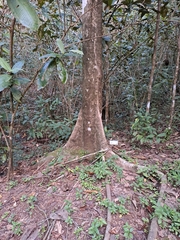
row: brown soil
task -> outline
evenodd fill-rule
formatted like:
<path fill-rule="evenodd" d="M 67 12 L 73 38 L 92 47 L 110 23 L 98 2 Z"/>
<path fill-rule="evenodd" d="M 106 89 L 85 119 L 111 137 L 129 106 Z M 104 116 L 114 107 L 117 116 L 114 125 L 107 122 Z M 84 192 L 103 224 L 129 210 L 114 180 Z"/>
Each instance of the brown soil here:
<path fill-rule="evenodd" d="M 7 183 L 5 175 L 0 176 L 0 240 L 36 240 L 40 239 L 45 240 L 49 239 L 54 240 L 74 240 L 79 239 L 83 240 L 94 239 L 87 233 L 90 227 L 92 222 L 95 218 L 100 218 L 107 219 L 107 209 L 99 205 L 100 197 L 106 198 L 106 191 L 105 184 L 100 180 L 96 182 L 96 189 L 87 188 L 83 188 L 77 172 L 73 170 L 78 166 L 92 164 L 85 159 L 78 163 L 69 164 L 66 166 L 60 166 L 60 164 L 56 164 L 32 165 L 34 158 L 30 161 L 21 161 L 14 172 L 14 181 Z M 111 195 L 112 201 L 118 203 L 119 197 L 126 200 L 125 207 L 128 211 L 128 214 L 112 214 L 112 218 L 110 231 L 111 235 L 111 240 L 119 239 L 124 240 L 123 231 L 123 227 L 126 222 L 133 227 L 133 240 L 143 240 L 147 239 L 150 222 L 150 215 L 153 211 L 152 206 L 147 206 L 143 207 L 138 198 L 144 194 L 138 191 L 134 191 L 132 184 L 138 174 L 127 171 L 123 171 L 123 177 L 119 180 L 114 172 L 110 181 Z M 133 148 L 124 134 L 115 133 L 113 139 L 118 139 L 119 143 L 113 150 L 118 153 L 123 150 L 131 159 L 136 164 L 147 165 L 147 164 L 160 166 L 165 161 L 175 161 L 180 158 L 180 135 L 177 133 L 166 143 L 149 147 Z M 166 204 L 176 209 L 178 208 L 178 200 L 180 197 L 180 190 L 168 185 L 166 191 Z M 157 240 L 171 240 L 180 239 L 171 233 L 166 229 L 159 228 Z M 103 236 L 105 233 L 105 226 L 101 226 L 100 232 Z M 141 218 L 149 219 L 149 223 L 144 222 Z M 81 227 L 82 229 L 79 235 L 75 234 Z M 14 233 L 20 229 L 19 236 Z M 67 207 L 68 203 L 72 203 L 71 207 Z M 68 215 L 69 221 L 73 223 L 67 224 Z M 22 143 L 25 147 L 28 141 Z M 16 226 L 19 222 L 21 227 Z"/>

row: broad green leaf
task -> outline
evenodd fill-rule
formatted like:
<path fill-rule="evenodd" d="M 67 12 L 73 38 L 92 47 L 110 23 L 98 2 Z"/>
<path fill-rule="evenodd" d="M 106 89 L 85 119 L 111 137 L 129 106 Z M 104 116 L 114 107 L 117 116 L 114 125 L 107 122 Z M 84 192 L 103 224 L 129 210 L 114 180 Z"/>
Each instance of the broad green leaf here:
<path fill-rule="evenodd" d="M 17 85 L 25 84 L 29 82 L 31 80 L 27 78 L 16 77 L 18 78 L 14 78 L 14 84 Z"/>
<path fill-rule="evenodd" d="M 57 68 L 58 74 L 62 82 L 62 83 L 66 83 L 68 78 L 68 74 L 66 69 L 64 68 L 60 62 L 57 64 Z"/>
<path fill-rule="evenodd" d="M 11 92 L 13 96 L 16 101 L 20 102 L 20 100 L 22 95 L 20 91 L 20 90 L 17 89 L 13 87 L 11 88 Z"/>
<path fill-rule="evenodd" d="M 54 58 L 50 58 L 52 59 L 48 59 L 50 60 L 46 62 L 41 69 L 39 76 L 37 81 L 38 89 L 39 90 L 43 88 L 47 85 L 48 81 L 46 80 L 45 76 L 47 72 L 48 68 L 52 66 L 55 60 Z"/>
<path fill-rule="evenodd" d="M 168 135 L 164 132 L 157 135 L 159 136 L 156 137 L 166 137 Z"/>
<path fill-rule="evenodd" d="M 62 83 L 66 83 L 68 79 L 68 75 L 67 71 L 63 66 L 62 71 L 62 81 L 61 79 Z"/>
<path fill-rule="evenodd" d="M 9 54 L 9 49 L 8 49 L 4 47 L 2 47 L 2 51 L 8 54 Z"/>
<path fill-rule="evenodd" d="M 7 0 L 7 3 L 13 14 L 19 21 L 22 25 L 31 29 L 32 30 L 37 30 L 38 28 L 38 26 L 39 20 L 34 7 L 30 4 L 28 0 Z"/>
<path fill-rule="evenodd" d="M 54 53 L 51 53 L 44 55 L 39 58 L 39 60 L 42 59 L 51 57 L 54 58 L 59 57 L 61 55 Z"/>
<path fill-rule="evenodd" d="M 82 55 L 83 55 L 83 52 L 80 50 L 70 50 L 70 52 L 76 53 Z"/>
<path fill-rule="evenodd" d="M 64 54 L 65 53 L 63 41 L 62 43 L 61 39 L 57 39 L 57 44 L 62 54 Z"/>
<path fill-rule="evenodd" d="M 8 62 L 2 58 L 0 58 L 0 66 L 6 70 L 6 71 L 11 72 L 11 68 Z"/>
<path fill-rule="evenodd" d="M 10 81 L 12 77 L 11 75 L 7 74 L 3 74 L 1 75 L 0 76 L 0 92 L 4 90 L 4 89 L 9 87 L 10 85 Z"/>
<path fill-rule="evenodd" d="M 20 69 L 21 71 L 24 64 L 24 61 L 20 61 L 16 63 L 12 68 L 11 72 L 15 74 L 16 73 L 20 71 Z"/>

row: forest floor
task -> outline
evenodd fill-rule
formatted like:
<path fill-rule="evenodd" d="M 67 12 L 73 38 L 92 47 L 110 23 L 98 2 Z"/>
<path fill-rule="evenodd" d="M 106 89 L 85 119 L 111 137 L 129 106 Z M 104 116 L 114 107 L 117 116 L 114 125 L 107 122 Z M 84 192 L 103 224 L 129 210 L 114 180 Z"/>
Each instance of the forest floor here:
<path fill-rule="evenodd" d="M 165 143 L 155 145 L 140 147 L 134 147 L 125 134 L 117 132 L 113 134 L 113 139 L 118 140 L 118 145 L 111 148 L 121 157 L 132 163 L 147 166 L 147 171 L 139 173 L 135 173 L 123 170 L 118 166 L 118 160 L 112 158 L 107 165 L 98 154 L 93 160 L 82 159 L 73 163 L 61 164 L 62 160 L 69 161 L 68 157 L 64 155 L 60 148 L 58 157 L 45 164 L 41 163 L 36 165 L 37 159 L 34 153 L 40 147 L 48 149 L 47 143 L 40 143 L 30 140 L 24 140 L 20 143 L 24 150 L 24 154 L 16 166 L 14 172 L 14 178 L 9 182 L 6 181 L 6 169 L 1 167 L 0 186 L 0 240 L 45 240 L 49 239 L 54 240 L 75 240 L 102 239 L 105 233 L 107 217 L 107 207 L 112 215 L 110 231 L 112 240 L 118 239 L 122 240 L 126 239 L 143 240 L 147 239 L 149 228 L 158 196 L 160 185 L 160 181 L 156 173 L 156 168 L 167 175 L 168 181 L 165 191 L 163 202 L 167 207 L 156 207 L 156 211 L 159 221 L 158 233 L 157 240 L 171 240 L 180 239 L 180 223 L 178 218 L 180 213 L 180 178 L 180 133 L 176 133 Z M 111 201 L 106 198 L 106 184 L 110 184 L 111 194 Z M 28 155 L 33 155 L 29 160 L 24 160 Z"/>

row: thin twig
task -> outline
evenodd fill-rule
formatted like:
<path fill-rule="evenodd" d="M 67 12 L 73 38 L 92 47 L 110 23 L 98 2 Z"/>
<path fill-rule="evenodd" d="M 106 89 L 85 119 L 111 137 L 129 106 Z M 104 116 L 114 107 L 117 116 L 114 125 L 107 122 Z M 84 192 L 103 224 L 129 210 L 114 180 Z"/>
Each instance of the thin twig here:
<path fill-rule="evenodd" d="M 10 148 L 7 138 L 7 136 L 6 136 L 4 131 L 1 125 L 0 124 L 0 129 L 2 133 L 2 134 L 4 137 L 6 144 L 8 148 L 8 152 Z"/>

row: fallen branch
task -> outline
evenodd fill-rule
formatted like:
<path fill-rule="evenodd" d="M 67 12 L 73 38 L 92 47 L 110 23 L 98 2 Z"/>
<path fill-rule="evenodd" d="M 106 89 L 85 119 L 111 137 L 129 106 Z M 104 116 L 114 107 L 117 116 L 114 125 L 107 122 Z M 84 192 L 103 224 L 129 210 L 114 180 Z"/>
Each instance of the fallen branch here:
<path fill-rule="evenodd" d="M 41 169 L 39 168 L 42 168 L 45 164 L 50 162 L 52 160 L 58 157 L 59 153 L 59 149 L 57 150 L 56 150 L 50 153 L 45 157 L 41 157 L 41 158 L 37 160 L 37 164 L 40 165 L 34 172 L 33 175 Z M 104 149 L 93 153 L 87 154 L 81 157 L 77 157 L 71 160 L 64 162 L 66 161 L 64 161 L 60 163 L 55 163 L 54 166 L 58 164 L 62 165 L 61 166 L 73 163 L 83 161 L 81 160 L 87 159 L 100 153 L 105 153 L 109 150 L 108 149 Z"/>

